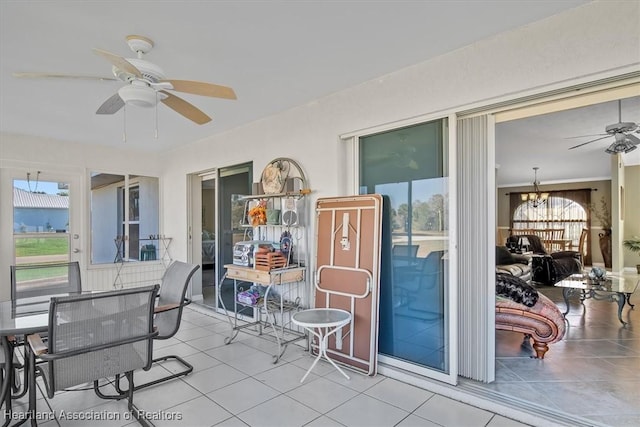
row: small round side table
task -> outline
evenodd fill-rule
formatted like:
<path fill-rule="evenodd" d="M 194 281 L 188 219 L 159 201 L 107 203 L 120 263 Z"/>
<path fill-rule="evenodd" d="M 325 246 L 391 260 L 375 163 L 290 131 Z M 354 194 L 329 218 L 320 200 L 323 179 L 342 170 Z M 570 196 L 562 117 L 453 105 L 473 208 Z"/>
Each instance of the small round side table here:
<path fill-rule="evenodd" d="M 348 311 L 330 308 L 316 308 L 301 311 L 294 313 L 291 319 L 293 323 L 302 327 L 318 338 L 319 345 L 318 354 L 314 361 L 300 381 L 302 383 L 315 366 L 322 356 L 333 365 L 347 379 L 351 378 L 327 355 L 328 339 L 330 335 L 334 334 L 343 327 L 351 322 L 352 316 Z"/>

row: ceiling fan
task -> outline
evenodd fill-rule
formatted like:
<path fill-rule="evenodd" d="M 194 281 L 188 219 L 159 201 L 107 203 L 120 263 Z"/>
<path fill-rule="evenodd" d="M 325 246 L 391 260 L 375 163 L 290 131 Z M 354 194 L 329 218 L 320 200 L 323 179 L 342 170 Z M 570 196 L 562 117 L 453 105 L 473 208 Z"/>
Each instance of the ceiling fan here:
<path fill-rule="evenodd" d="M 154 44 L 152 40 L 146 37 L 138 35 L 130 35 L 125 38 L 131 50 L 136 53 L 137 58 L 125 58 L 101 49 L 94 48 L 93 52 L 105 59 L 112 64 L 112 72 L 115 78 L 97 77 L 92 76 L 36 73 L 13 73 L 16 78 L 64 78 L 119 81 L 127 83 L 99 107 L 95 114 L 114 114 L 127 104 L 144 107 L 155 107 L 159 101 L 186 118 L 200 125 L 211 121 L 210 117 L 195 106 L 170 92 L 175 91 L 204 96 L 228 99 L 237 99 L 236 95 L 232 88 L 205 82 L 167 79 L 162 69 L 153 63 L 141 58 L 153 48 Z"/>
<path fill-rule="evenodd" d="M 621 100 L 618 100 L 619 122 L 617 123 L 606 126 L 604 134 L 590 135 L 574 137 L 567 139 L 582 138 L 588 136 L 600 136 L 600 137 L 574 146 L 569 148 L 570 150 L 613 136 L 616 140 L 604 151 L 609 154 L 626 153 L 635 150 L 640 143 L 640 138 L 639 138 L 632 134 L 635 130 L 635 133 L 640 133 L 640 128 L 635 122 L 622 122 L 621 112 L 622 108 L 621 104 Z"/>

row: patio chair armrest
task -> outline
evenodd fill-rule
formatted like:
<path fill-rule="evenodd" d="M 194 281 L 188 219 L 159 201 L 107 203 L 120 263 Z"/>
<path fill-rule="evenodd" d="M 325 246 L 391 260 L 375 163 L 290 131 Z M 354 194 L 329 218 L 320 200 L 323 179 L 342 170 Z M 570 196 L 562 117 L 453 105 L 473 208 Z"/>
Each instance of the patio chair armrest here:
<path fill-rule="evenodd" d="M 181 304 L 175 303 L 156 306 L 154 309 L 154 313 L 159 313 L 171 310 L 184 306 L 188 305 L 192 302 L 190 298 L 185 297 L 182 302 Z"/>
<path fill-rule="evenodd" d="M 172 304 L 168 304 L 154 307 L 154 313 L 159 313 L 175 309 L 180 307 L 180 304 L 174 303 Z"/>
<path fill-rule="evenodd" d="M 48 352 L 48 347 L 44 343 L 41 338 L 39 334 L 33 334 L 27 336 L 27 340 L 32 351 L 36 356 L 40 356 Z"/>

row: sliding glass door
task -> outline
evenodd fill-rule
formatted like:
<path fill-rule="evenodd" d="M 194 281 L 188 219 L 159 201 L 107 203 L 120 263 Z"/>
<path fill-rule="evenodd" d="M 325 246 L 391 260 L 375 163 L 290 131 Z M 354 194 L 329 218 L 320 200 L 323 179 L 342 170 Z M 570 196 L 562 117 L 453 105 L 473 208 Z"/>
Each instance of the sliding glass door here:
<path fill-rule="evenodd" d="M 451 340 L 453 335 L 450 326 L 451 311 L 449 307 L 451 287 L 449 270 L 450 252 L 450 191 L 447 120 L 443 119 L 359 138 L 359 185 L 361 194 L 377 193 L 384 195 L 387 210 L 383 230 L 388 250 L 383 250 L 380 299 L 379 353 L 381 362 L 425 375 L 453 382 L 449 377 L 457 371 L 452 368 Z"/>
<path fill-rule="evenodd" d="M 237 215 L 238 196 L 251 194 L 252 172 L 252 164 L 248 163 L 219 169 L 218 176 L 217 202 L 219 206 L 218 231 L 215 237 L 220 236 L 217 245 L 219 262 L 216 271 L 218 278 L 218 288 L 219 298 L 229 312 L 233 310 L 235 297 L 233 280 L 229 279 L 223 280 L 225 272 L 224 265 L 233 263 L 233 250 L 235 243 L 246 240 L 250 240 L 251 236 L 247 234 L 247 229 L 241 227 L 240 221 Z M 242 313 L 249 317 L 253 317 L 253 309 L 245 309 Z M 218 303 L 219 310 L 223 308 L 222 304 Z"/>

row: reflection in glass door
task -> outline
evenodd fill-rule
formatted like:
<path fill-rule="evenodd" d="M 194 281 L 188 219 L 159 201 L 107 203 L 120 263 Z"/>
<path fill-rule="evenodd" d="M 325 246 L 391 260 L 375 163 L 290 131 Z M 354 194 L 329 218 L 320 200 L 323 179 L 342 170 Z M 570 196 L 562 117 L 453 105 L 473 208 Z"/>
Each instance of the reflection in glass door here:
<path fill-rule="evenodd" d="M 446 119 L 359 138 L 359 159 L 360 169 L 359 182 L 361 194 L 377 193 L 386 196 L 384 201 L 389 202 L 388 219 L 383 226 L 383 234 L 392 235 L 387 241 L 391 248 L 382 254 L 380 305 L 379 352 L 383 362 L 426 375 L 428 371 L 446 375 L 450 373 L 449 314 L 448 306 L 449 196 L 447 134 Z"/>

